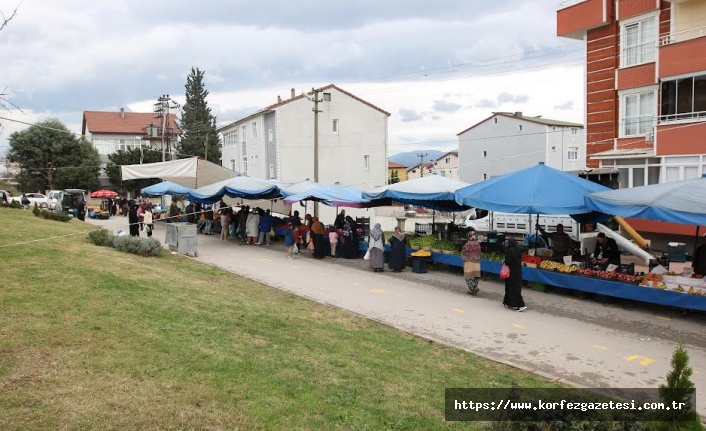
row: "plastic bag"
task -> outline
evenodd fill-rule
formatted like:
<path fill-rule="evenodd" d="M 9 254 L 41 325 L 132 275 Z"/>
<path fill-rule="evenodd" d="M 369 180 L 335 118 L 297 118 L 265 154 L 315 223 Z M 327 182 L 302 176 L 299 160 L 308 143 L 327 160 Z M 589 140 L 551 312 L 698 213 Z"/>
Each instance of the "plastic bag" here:
<path fill-rule="evenodd" d="M 365 254 L 363 258 L 364 260 L 368 261 L 370 258 L 370 250 L 368 249 Z"/>
<path fill-rule="evenodd" d="M 510 277 L 510 268 L 504 263 L 503 262 L 500 273 L 500 278 L 505 279 L 511 278 Z"/>
<path fill-rule="evenodd" d="M 293 244 L 293 254 L 298 254 L 299 252 L 298 246 L 295 244 Z"/>

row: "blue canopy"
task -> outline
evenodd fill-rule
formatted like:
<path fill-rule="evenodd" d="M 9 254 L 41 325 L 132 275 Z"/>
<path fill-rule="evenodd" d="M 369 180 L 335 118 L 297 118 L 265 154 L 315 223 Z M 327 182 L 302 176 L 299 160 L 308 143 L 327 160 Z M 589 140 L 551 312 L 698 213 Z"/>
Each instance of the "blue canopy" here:
<path fill-rule="evenodd" d="M 279 186 L 282 196 L 286 197 L 292 195 L 296 195 L 309 192 L 317 189 L 323 186 L 322 185 L 309 179 L 305 179 L 305 180 L 290 184 L 283 184 L 278 181 L 274 180 L 269 180 L 274 184 Z"/>
<path fill-rule="evenodd" d="M 621 216 L 701 226 L 706 225 L 706 173 L 701 178 L 623 189 L 602 192 L 589 194 L 586 198 L 586 203 L 589 208 L 609 214 Z"/>
<path fill-rule="evenodd" d="M 275 185 L 265 180 L 257 179 L 243 176 L 239 176 L 234 178 L 218 182 L 201 188 L 195 189 L 188 193 L 189 199 L 195 201 L 207 204 L 212 204 L 217 202 L 226 195 L 233 198 L 254 199 L 275 199 L 281 197 L 280 189 Z"/>
<path fill-rule="evenodd" d="M 406 204 L 421 206 L 442 211 L 457 211 L 468 209 L 467 205 L 455 201 L 455 192 L 469 184 L 436 175 L 431 175 L 420 178 L 401 182 L 390 185 L 380 187 L 363 193 L 361 198 L 371 201 L 368 206 L 388 206 L 394 201 Z"/>
<path fill-rule="evenodd" d="M 587 206 L 584 200 L 586 194 L 595 192 L 611 190 L 609 188 L 539 163 L 540 164 L 477 183 L 456 191 L 456 201 L 460 204 L 488 210 L 512 213 L 535 214 L 563 214 L 574 215 L 590 213 L 592 209 Z"/>
<path fill-rule="evenodd" d="M 310 191 L 299 194 L 287 196 L 284 201 L 288 205 L 304 200 L 310 200 L 324 203 L 329 206 L 336 206 L 360 208 L 366 207 L 367 199 L 363 199 L 362 194 L 362 190 L 336 183 L 337 184 L 326 186 L 320 186 Z"/>
<path fill-rule="evenodd" d="M 141 193 L 144 195 L 156 196 L 171 195 L 187 195 L 192 189 L 188 187 L 168 181 L 163 182 L 159 183 L 141 189 Z"/>

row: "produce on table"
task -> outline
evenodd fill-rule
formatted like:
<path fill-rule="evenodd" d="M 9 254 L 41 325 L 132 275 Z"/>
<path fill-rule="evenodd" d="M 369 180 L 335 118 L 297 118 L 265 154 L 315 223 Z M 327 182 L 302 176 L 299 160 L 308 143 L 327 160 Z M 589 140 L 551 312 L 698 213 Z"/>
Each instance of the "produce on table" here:
<path fill-rule="evenodd" d="M 522 262 L 530 264 L 534 264 L 538 265 L 542 263 L 544 259 L 540 257 L 536 256 L 532 256 L 528 254 L 523 254 L 522 257 Z"/>
<path fill-rule="evenodd" d="M 431 253 L 425 250 L 421 250 L 411 253 L 411 256 L 418 257 L 430 257 L 431 255 Z"/>

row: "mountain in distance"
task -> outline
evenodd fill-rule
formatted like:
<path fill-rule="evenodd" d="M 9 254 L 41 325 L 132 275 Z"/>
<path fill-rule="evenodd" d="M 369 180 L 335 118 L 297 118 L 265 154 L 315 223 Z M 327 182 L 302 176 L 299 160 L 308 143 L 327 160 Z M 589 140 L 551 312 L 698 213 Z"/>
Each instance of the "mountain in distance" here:
<path fill-rule="evenodd" d="M 438 158 L 447 153 L 447 151 L 431 150 L 425 150 L 423 151 L 415 151 L 400 153 L 393 155 L 388 158 L 389 161 L 403 165 L 407 167 L 415 166 L 419 164 L 421 159 L 417 154 L 422 153 L 428 154 L 424 158 L 425 163 Z"/>

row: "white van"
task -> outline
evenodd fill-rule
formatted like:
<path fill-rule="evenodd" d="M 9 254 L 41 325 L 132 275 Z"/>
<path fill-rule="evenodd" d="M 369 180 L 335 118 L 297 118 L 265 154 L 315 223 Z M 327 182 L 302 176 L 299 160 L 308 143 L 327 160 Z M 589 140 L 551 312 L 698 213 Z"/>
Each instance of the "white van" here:
<path fill-rule="evenodd" d="M 50 190 L 47 194 L 47 206 L 49 210 L 56 210 L 57 206 L 61 199 L 61 190 Z"/>

